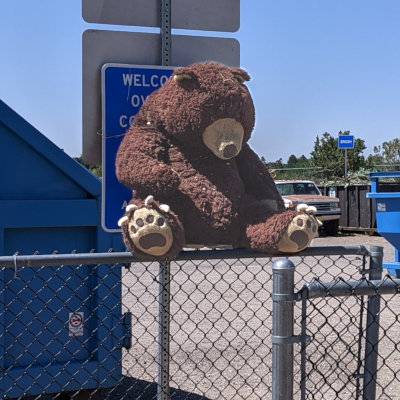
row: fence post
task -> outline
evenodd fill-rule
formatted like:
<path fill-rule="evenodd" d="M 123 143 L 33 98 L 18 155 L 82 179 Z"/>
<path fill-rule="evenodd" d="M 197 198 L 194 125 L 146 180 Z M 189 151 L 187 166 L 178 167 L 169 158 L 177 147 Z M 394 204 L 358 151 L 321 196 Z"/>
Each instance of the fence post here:
<path fill-rule="evenodd" d="M 273 291 L 272 295 L 273 305 L 272 348 L 272 400 L 293 400 L 293 350 L 294 312 L 294 278 L 295 266 L 289 259 L 282 259 L 275 262 L 272 267 L 273 275 Z"/>
<path fill-rule="evenodd" d="M 376 400 L 376 395 L 377 362 L 378 356 L 379 330 L 380 316 L 380 295 L 375 295 L 373 296 L 369 296 L 367 310 L 366 333 L 365 358 L 364 373 L 363 400 Z M 369 280 L 381 280 L 382 278 L 383 247 L 375 246 L 371 246 L 370 253 L 370 259 Z"/>
<path fill-rule="evenodd" d="M 170 379 L 169 372 L 170 346 L 170 262 L 167 261 L 159 264 L 159 347 L 158 354 L 159 358 L 158 375 L 158 385 L 157 400 L 170 400 L 170 392 L 169 383 Z"/>

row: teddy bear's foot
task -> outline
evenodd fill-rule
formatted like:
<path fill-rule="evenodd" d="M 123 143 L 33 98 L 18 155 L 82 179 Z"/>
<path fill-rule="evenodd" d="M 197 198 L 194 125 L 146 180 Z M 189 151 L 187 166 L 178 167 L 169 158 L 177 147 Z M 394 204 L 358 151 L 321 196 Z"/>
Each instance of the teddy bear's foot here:
<path fill-rule="evenodd" d="M 137 249 L 146 254 L 157 257 L 167 254 L 173 243 L 173 235 L 171 227 L 166 218 L 160 211 L 168 212 L 170 208 L 166 205 L 160 205 L 159 210 L 147 207 L 139 208 L 136 205 L 132 204 L 126 208 L 126 215 L 120 219 L 119 224 L 123 230 L 128 242 L 133 244 L 132 247 Z M 151 195 L 146 200 L 145 205 L 148 206 L 154 201 Z"/>
<path fill-rule="evenodd" d="M 318 237 L 318 222 L 313 215 L 305 213 L 304 214 L 300 214 L 294 217 L 281 238 L 278 244 L 278 251 L 286 253 L 294 253 L 303 250 L 309 246 L 313 238 Z"/>

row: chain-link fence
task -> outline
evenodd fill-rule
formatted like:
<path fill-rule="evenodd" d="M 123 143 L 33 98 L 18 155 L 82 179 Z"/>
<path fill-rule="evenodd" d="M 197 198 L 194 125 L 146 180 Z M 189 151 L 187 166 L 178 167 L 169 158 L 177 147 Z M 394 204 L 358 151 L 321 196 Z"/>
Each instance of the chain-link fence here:
<path fill-rule="evenodd" d="M 301 399 L 394 399 L 399 397 L 400 381 L 398 377 L 400 369 L 399 358 L 399 324 L 400 280 L 388 275 L 382 276 L 382 248 L 372 246 L 369 269 L 365 271 L 361 279 L 344 280 L 340 276 L 330 281 L 324 281 L 319 278 L 304 286 L 297 296 L 302 298 L 302 324 L 301 337 L 305 338 L 299 355 L 302 359 Z"/>
<path fill-rule="evenodd" d="M 292 370 L 285 368 L 285 387 L 291 382 L 294 398 L 362 398 L 365 392 L 362 379 L 365 374 L 365 343 L 372 345 L 371 354 L 377 355 L 378 377 L 372 374 L 380 398 L 390 398 L 400 385 L 396 378 L 397 346 L 398 339 L 397 296 L 393 293 L 380 311 L 379 352 L 377 344 L 366 340 L 366 333 L 371 332 L 367 309 L 370 299 L 367 295 L 334 296 L 330 283 L 366 282 L 370 272 L 370 254 L 363 246 L 312 248 L 290 259 L 296 267 L 290 297 L 279 297 L 273 285 L 273 267 L 279 259 L 257 253 L 225 250 L 184 252 L 170 264 L 138 260 L 128 253 L 83 254 L 0 257 L 1 274 L 0 287 L 0 392 L 3 398 L 22 398 L 30 395 L 32 399 L 63 398 L 86 399 L 276 399 L 278 376 L 282 348 L 292 350 Z M 293 306 L 293 334 L 289 339 L 276 332 L 279 313 L 272 310 L 282 300 Z M 326 285 L 324 295 L 312 289 L 317 285 Z"/>

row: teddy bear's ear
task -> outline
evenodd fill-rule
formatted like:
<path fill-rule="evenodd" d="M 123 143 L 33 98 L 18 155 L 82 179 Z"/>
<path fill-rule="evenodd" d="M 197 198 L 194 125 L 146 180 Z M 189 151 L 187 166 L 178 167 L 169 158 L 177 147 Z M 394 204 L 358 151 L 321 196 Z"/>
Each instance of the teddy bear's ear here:
<path fill-rule="evenodd" d="M 234 77 L 240 82 L 238 83 L 243 83 L 250 80 L 251 79 L 248 73 L 242 69 L 240 68 L 232 68 L 232 70 Z"/>
<path fill-rule="evenodd" d="M 185 71 L 185 69 L 179 69 L 175 71 L 174 76 L 174 81 L 179 85 L 187 84 L 187 83 L 192 81 L 192 82 L 196 80 L 194 73 L 190 71 Z"/>

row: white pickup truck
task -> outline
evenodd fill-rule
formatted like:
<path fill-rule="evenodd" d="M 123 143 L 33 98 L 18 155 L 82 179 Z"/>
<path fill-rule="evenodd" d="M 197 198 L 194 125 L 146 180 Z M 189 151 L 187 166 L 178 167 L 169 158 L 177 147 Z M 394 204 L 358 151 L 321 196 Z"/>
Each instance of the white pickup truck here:
<path fill-rule="evenodd" d="M 286 208 L 290 209 L 294 209 L 298 204 L 305 203 L 308 205 L 316 207 L 317 211 L 315 214 L 316 218 L 323 222 L 323 228 L 327 235 L 333 236 L 337 234 L 341 212 L 340 200 L 337 198 L 322 195 L 319 189 L 313 181 L 293 180 L 278 180 L 274 182 L 284 201 Z"/>

